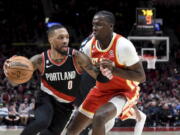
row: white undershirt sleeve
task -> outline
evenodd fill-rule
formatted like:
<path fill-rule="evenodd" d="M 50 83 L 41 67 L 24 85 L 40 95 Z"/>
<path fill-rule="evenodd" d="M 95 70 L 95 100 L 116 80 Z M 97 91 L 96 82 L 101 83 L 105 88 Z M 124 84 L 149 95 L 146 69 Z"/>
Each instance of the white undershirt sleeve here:
<path fill-rule="evenodd" d="M 117 47 L 116 50 L 119 63 L 124 65 L 127 66 L 131 66 L 135 64 L 139 61 L 139 58 L 135 48 L 133 44 L 127 39 L 123 37 L 121 37 L 118 41 Z"/>
<path fill-rule="evenodd" d="M 90 53 L 91 49 L 91 43 L 92 41 L 91 40 L 87 42 L 84 46 L 80 48 L 80 51 L 84 53 L 88 56 L 91 57 L 91 51 Z"/>

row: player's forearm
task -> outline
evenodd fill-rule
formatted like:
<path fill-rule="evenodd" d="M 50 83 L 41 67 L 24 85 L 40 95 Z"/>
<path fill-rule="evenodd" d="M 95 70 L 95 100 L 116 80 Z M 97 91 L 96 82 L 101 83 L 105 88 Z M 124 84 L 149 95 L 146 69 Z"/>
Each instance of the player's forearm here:
<path fill-rule="evenodd" d="M 98 81 L 104 83 L 109 81 L 109 79 L 102 74 L 98 67 L 94 66 L 91 61 L 89 57 L 82 53 L 77 52 L 76 55 L 77 61 L 80 66 L 92 77 Z"/>
<path fill-rule="evenodd" d="M 83 65 L 83 68 L 89 75 L 95 79 L 96 79 L 98 75 L 100 72 L 98 68 L 94 66 L 90 63 L 86 65 Z"/>
<path fill-rule="evenodd" d="M 96 80 L 102 83 L 110 82 L 109 81 L 113 78 L 108 78 L 108 76 L 102 74 L 100 70 L 97 68 L 93 66 L 92 65 L 92 70 L 90 71 L 91 70 L 86 70 L 86 73 L 87 71 L 89 75 L 90 75 Z"/>
<path fill-rule="evenodd" d="M 83 70 L 85 70 L 89 75 L 95 79 L 96 79 L 100 71 L 99 71 L 97 67 L 93 65 L 89 57 L 86 55 L 78 51 L 77 50 L 75 54 L 77 62 L 80 66 L 81 68 L 82 66 Z"/>
<path fill-rule="evenodd" d="M 41 55 L 37 54 L 39 55 L 36 55 L 30 58 L 30 62 L 31 61 L 33 65 L 34 71 L 38 69 L 39 69 L 39 66 L 40 68 L 42 63 L 42 59 Z"/>
<path fill-rule="evenodd" d="M 113 75 L 118 76 L 125 79 L 139 82 L 144 82 L 145 81 L 145 77 L 144 73 L 137 71 L 135 71 L 127 69 L 120 68 L 114 67 L 112 73 Z"/>

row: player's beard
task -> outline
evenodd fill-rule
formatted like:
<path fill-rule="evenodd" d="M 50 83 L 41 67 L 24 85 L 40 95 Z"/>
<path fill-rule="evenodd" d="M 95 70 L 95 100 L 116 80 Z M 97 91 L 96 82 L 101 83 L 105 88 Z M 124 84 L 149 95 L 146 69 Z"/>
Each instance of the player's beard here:
<path fill-rule="evenodd" d="M 62 46 L 61 48 L 55 48 L 56 51 L 62 55 L 63 55 L 67 56 L 68 54 L 68 47 L 65 49 L 64 50 Z"/>

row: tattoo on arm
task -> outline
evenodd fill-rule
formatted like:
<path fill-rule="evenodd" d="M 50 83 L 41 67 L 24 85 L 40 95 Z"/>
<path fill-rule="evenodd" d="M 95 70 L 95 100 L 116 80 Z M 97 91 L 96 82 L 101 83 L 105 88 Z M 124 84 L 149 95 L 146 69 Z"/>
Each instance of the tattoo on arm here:
<path fill-rule="evenodd" d="M 96 79 L 96 78 L 100 71 L 99 68 L 98 68 L 92 64 L 92 63 L 89 57 L 83 53 L 77 51 L 75 54 L 75 57 L 76 55 L 78 65 L 79 65 L 90 75 L 94 78 Z"/>
<path fill-rule="evenodd" d="M 84 65 L 84 68 L 89 71 L 96 72 L 94 73 L 99 73 L 101 71 L 96 67 L 91 64 L 92 63 L 88 63 Z"/>
<path fill-rule="evenodd" d="M 39 69 L 40 66 L 41 68 L 42 61 L 42 57 L 39 53 L 38 55 L 36 55 L 32 57 L 30 58 L 32 59 L 30 59 L 34 67 L 34 70 Z"/>
<path fill-rule="evenodd" d="M 42 57 L 39 57 L 37 60 L 37 65 L 41 65 L 42 63 Z"/>

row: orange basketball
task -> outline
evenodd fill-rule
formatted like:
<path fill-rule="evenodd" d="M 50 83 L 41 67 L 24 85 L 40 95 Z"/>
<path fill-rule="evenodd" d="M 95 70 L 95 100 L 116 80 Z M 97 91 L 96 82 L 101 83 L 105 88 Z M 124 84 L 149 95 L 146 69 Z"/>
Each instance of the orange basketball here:
<path fill-rule="evenodd" d="M 26 82 L 30 80 L 32 76 L 33 72 L 33 66 L 31 61 L 25 57 L 23 56 L 14 56 L 10 58 L 9 61 L 10 62 L 8 67 L 6 68 L 7 72 L 7 78 L 12 82 L 17 84 L 21 84 Z"/>

